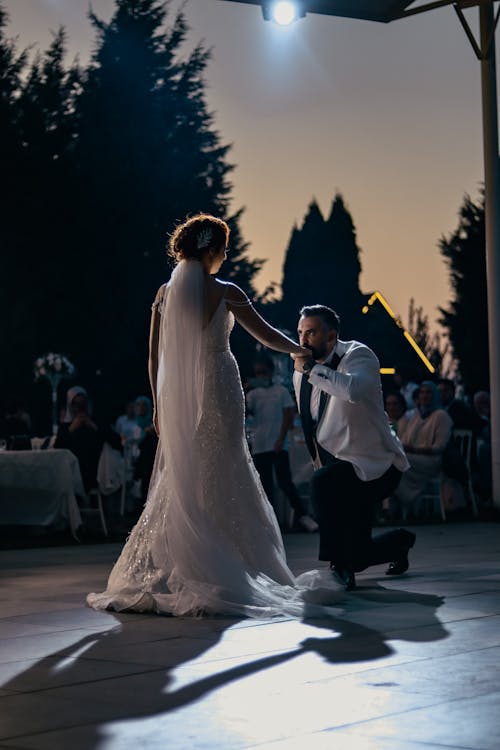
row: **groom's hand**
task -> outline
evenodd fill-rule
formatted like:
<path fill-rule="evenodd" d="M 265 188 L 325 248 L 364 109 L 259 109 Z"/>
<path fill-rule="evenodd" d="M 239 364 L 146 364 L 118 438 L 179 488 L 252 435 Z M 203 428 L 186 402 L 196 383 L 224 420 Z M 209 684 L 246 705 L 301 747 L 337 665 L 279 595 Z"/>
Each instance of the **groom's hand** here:
<path fill-rule="evenodd" d="M 315 364 L 314 360 L 310 354 L 306 356 L 294 356 L 294 369 L 301 373 L 305 373 L 310 371 Z"/>

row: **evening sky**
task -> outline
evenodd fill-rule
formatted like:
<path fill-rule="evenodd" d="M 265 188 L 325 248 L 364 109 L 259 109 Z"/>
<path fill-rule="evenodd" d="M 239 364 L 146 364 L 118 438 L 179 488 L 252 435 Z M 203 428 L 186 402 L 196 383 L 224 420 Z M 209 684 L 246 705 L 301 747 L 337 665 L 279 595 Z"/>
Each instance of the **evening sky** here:
<path fill-rule="evenodd" d="M 387 25 L 312 15 L 285 29 L 263 21 L 259 7 L 217 0 L 188 0 L 184 7 L 191 28 L 190 45 L 202 39 L 214 50 L 207 72 L 207 100 L 224 143 L 233 143 L 229 159 L 237 165 L 233 175 L 233 208 L 247 207 L 241 225 L 252 255 L 268 260 L 257 281 L 261 290 L 271 279 L 280 283 L 283 256 L 294 221 L 300 223 L 313 196 L 327 215 L 335 192 L 340 190 L 356 224 L 363 268 L 361 291 L 380 290 L 406 323 L 409 297 L 414 297 L 433 322 L 450 297 L 447 271 L 437 246 L 440 236 L 454 230 L 464 193 L 477 197 L 483 176 L 480 83 L 480 67 L 451 6 Z M 18 34 L 20 46 L 34 43 L 44 50 L 50 42 L 50 29 L 66 25 L 71 58 L 78 52 L 82 61 L 88 60 L 92 42 L 87 0 L 8 0 L 4 4 L 10 16 L 9 35 Z M 114 0 L 92 0 L 93 11 L 108 21 L 114 7 Z M 322 302 L 335 306 L 335 300 L 311 300 L 304 288 L 304 303 Z M 467 13 L 475 31 L 477 9 Z M 171 16 L 180 3 L 173 0 Z"/>

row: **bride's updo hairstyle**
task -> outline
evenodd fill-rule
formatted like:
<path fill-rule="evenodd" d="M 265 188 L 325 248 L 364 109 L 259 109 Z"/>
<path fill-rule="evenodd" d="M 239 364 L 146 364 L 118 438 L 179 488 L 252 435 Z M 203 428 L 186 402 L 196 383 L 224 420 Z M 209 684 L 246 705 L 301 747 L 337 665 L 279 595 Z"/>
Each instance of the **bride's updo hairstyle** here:
<path fill-rule="evenodd" d="M 201 260 L 211 250 L 217 250 L 226 247 L 230 232 L 229 227 L 225 221 L 208 214 L 199 214 L 190 218 L 183 223 L 176 227 L 169 240 L 168 253 L 174 258 L 177 263 L 185 259 Z"/>

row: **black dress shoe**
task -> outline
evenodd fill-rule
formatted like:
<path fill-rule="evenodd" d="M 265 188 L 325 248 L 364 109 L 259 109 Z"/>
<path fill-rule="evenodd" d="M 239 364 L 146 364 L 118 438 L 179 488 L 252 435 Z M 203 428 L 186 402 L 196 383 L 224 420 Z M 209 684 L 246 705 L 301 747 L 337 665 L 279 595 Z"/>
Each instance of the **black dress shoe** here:
<path fill-rule="evenodd" d="M 414 545 L 416 538 L 415 534 L 404 529 L 399 530 L 404 533 L 407 543 L 406 553 L 397 560 L 390 563 L 386 571 L 385 575 L 400 575 L 406 572 L 409 569 L 408 552 Z"/>
<path fill-rule="evenodd" d="M 400 575 L 406 572 L 409 567 L 409 563 L 407 555 L 406 557 L 399 560 L 395 562 L 391 562 L 388 567 L 385 573 L 387 575 Z"/>
<path fill-rule="evenodd" d="M 354 573 L 347 570 L 339 567 L 332 564 L 330 568 L 333 578 L 344 587 L 345 591 L 351 591 L 356 588 L 356 584 L 355 577 Z"/>

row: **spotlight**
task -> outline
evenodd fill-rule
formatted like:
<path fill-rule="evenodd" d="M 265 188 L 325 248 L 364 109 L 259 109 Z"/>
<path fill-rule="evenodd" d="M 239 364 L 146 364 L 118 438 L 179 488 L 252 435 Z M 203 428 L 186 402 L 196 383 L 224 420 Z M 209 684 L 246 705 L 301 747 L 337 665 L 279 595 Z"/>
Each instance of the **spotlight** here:
<path fill-rule="evenodd" d="M 280 25 L 284 26 L 289 25 L 300 18 L 305 16 L 304 4 L 299 0 L 269 0 L 263 0 L 262 5 L 263 16 L 265 20 L 271 20 Z"/>

